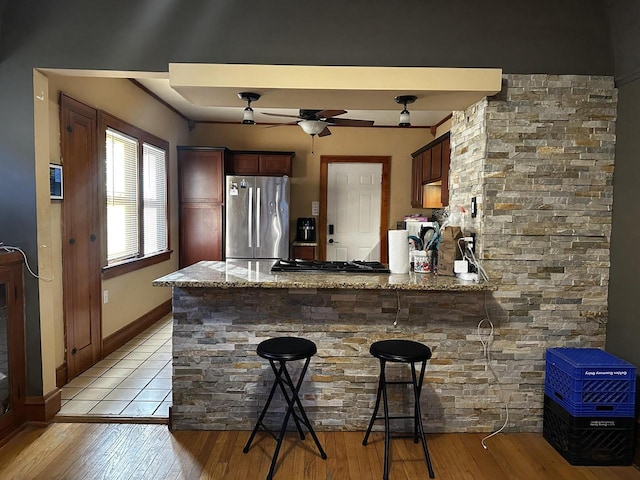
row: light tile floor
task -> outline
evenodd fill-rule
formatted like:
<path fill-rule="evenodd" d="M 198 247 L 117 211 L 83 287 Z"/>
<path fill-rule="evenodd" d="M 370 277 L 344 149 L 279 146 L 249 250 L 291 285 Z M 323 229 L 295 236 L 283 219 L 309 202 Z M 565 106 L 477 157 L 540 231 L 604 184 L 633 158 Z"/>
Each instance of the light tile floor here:
<path fill-rule="evenodd" d="M 57 416 L 62 417 L 84 417 L 168 418 L 169 408 L 171 404 L 172 348 L 172 318 L 170 314 L 95 365 L 72 380 L 62 388 L 62 407 Z"/>

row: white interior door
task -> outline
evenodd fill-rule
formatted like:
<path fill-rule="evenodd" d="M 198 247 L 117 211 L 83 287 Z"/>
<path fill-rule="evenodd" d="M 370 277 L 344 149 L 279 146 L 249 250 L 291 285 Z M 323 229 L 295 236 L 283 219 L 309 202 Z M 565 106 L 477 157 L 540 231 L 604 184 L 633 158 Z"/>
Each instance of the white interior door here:
<path fill-rule="evenodd" d="M 333 261 L 362 260 L 369 261 L 380 261 L 380 229 L 382 178 L 382 163 L 343 163 L 337 162 L 328 164 L 327 179 L 327 224 L 326 259 Z"/>

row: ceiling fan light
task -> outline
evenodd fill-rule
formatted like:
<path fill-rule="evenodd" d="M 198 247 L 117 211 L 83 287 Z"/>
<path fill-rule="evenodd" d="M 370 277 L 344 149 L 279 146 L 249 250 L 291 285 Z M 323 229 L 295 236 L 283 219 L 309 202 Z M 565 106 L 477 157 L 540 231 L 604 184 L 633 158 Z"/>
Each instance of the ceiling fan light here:
<path fill-rule="evenodd" d="M 327 127 L 328 123 L 324 121 L 318 120 L 302 120 L 298 123 L 304 132 L 310 135 L 316 135 L 320 133 Z"/>
<path fill-rule="evenodd" d="M 237 94 L 239 98 L 247 102 L 247 106 L 244 110 L 242 123 L 251 125 L 255 124 L 254 115 L 253 109 L 251 107 L 251 103 L 258 100 L 261 96 L 260 94 L 251 92 L 241 92 Z"/>
<path fill-rule="evenodd" d="M 414 95 L 401 95 L 394 98 L 395 102 L 404 106 L 400 114 L 399 122 L 399 126 L 404 127 L 411 127 L 410 118 L 410 113 L 407 108 L 407 104 L 410 104 L 416 101 L 417 97 Z"/>
<path fill-rule="evenodd" d="M 403 127 L 407 127 L 411 126 L 410 119 L 410 112 L 405 108 L 401 111 L 399 121 L 399 126 Z"/>
<path fill-rule="evenodd" d="M 247 106 L 244 110 L 242 123 L 244 124 L 248 124 L 252 125 L 255 124 L 254 115 L 253 109 L 249 106 Z"/>

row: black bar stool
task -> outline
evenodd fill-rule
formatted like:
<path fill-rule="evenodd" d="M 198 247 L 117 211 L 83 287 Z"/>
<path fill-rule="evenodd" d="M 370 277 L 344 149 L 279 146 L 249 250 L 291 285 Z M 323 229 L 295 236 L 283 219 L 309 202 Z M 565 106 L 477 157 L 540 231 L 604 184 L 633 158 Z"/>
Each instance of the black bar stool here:
<path fill-rule="evenodd" d="M 370 353 L 380 361 L 380 370 L 379 383 L 375 407 L 362 444 L 366 446 L 374 421 L 384 419 L 385 429 L 384 462 L 383 480 L 388 480 L 389 470 L 389 444 L 390 436 L 389 420 L 400 419 L 414 419 L 414 430 L 413 434 L 414 444 L 421 440 L 430 479 L 435 477 L 424 433 L 419 400 L 427 361 L 431 358 L 432 353 L 429 347 L 415 341 L 395 339 L 375 342 L 370 346 Z M 387 386 L 391 384 L 412 384 L 414 396 L 414 414 L 410 416 L 390 416 L 387 395 Z M 411 365 L 412 381 L 386 381 L 385 368 L 387 362 L 406 363 Z M 384 416 L 377 416 L 381 395 L 383 399 Z M 415 364 L 419 362 L 422 364 L 419 379 L 417 378 Z M 407 435 L 396 435 L 396 437 Z"/>
<path fill-rule="evenodd" d="M 275 379 L 267 401 L 242 452 L 247 453 L 260 426 L 275 438 L 277 442 L 267 479 L 271 480 L 273 475 L 277 459 L 286 430 L 289 417 L 292 415 L 301 439 L 304 440 L 305 436 L 301 427 L 301 423 L 307 427 L 323 459 L 328 458 L 316 435 L 300 401 L 298 393 L 311 358 L 317 351 L 315 343 L 306 339 L 295 337 L 279 337 L 262 341 L 257 348 L 257 355 L 268 360 L 275 375 Z M 278 386 L 279 386 L 287 403 L 288 407 L 278 436 L 262 422 L 266 413 Z M 298 380 L 295 385 L 286 367 L 286 362 L 306 359 Z M 297 406 L 298 412 L 293 409 Z"/>

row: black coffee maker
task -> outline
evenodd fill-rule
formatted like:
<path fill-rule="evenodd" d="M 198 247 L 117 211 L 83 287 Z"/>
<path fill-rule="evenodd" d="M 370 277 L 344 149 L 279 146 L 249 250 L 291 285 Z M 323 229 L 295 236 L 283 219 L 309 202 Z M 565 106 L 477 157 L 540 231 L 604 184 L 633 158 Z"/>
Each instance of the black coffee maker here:
<path fill-rule="evenodd" d="M 297 234 L 296 241 L 303 242 L 315 242 L 316 240 L 315 218 L 310 217 L 306 218 L 297 218 Z"/>

